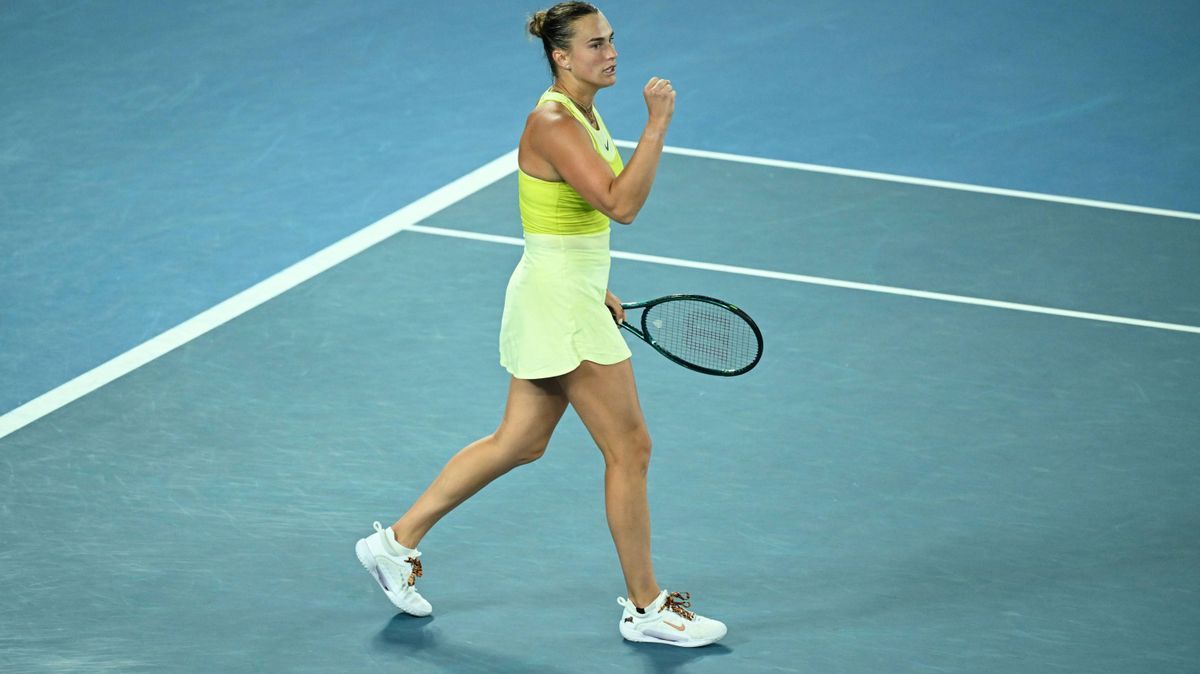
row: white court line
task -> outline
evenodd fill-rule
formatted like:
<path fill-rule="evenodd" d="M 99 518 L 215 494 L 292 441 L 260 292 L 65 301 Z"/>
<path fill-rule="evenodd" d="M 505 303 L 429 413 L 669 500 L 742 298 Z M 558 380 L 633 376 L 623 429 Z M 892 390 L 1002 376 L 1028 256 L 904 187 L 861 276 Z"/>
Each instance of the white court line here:
<path fill-rule="evenodd" d="M 614 250 L 611 254 L 614 258 L 672 266 L 765 278 L 946 302 L 1010 310 L 1142 327 L 1200 334 L 1200 327 L 1047 307 L 988 299 L 848 281 L 736 266 Z M 521 238 L 487 234 L 419 225 L 412 225 L 405 231 L 519 246 L 525 244 Z"/>
<path fill-rule="evenodd" d="M 1082 206 L 1087 207 L 1185 219 L 1200 220 L 1200 213 L 1196 213 L 1079 198 L 937 180 L 787 161 L 718 152 L 666 146 L 663 152 L 686 156 L 829 174 L 875 180 L 963 191 Z M 635 149 L 637 142 L 615 140 L 616 146 Z"/>
<path fill-rule="evenodd" d="M 514 172 L 517 166 L 515 149 L 508 153 L 268 278 L 95 368 L 18 407 L 0 417 L 0 439 L 83 396 L 183 345 L 392 236 L 402 230 L 465 198 Z"/>
<path fill-rule="evenodd" d="M 514 245 L 523 245 L 522 239 L 418 226 L 418 222 L 516 171 L 516 149 L 230 298 L 93 369 L 0 416 L 0 439 L 221 325 L 401 231 L 409 230 Z M 612 255 L 618 258 L 913 297 L 1177 331 L 1200 333 L 1197 327 L 898 288 L 616 251 Z M 911 184 L 1000 195 L 1165 216 L 1200 220 L 1198 214 L 939 181 L 667 146 L 666 153 Z M 620 147 L 635 147 L 630 141 L 616 141 Z"/>

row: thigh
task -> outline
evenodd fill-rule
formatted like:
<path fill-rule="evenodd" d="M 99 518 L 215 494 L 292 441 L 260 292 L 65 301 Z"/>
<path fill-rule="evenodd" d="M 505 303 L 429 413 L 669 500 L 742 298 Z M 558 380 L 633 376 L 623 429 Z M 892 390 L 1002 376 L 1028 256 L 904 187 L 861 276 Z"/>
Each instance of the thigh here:
<path fill-rule="evenodd" d="M 547 444 L 569 401 L 559 382 L 554 378 L 530 380 L 515 378 L 511 379 L 503 418 L 495 434 L 497 438 L 506 443 L 521 447 Z"/>
<path fill-rule="evenodd" d="M 640 442 L 647 439 L 646 425 L 638 397 L 631 361 L 627 359 L 615 364 L 605 366 L 586 360 L 575 370 L 559 378 L 567 398 L 603 452 L 608 452 L 626 442 L 633 441 Z"/>

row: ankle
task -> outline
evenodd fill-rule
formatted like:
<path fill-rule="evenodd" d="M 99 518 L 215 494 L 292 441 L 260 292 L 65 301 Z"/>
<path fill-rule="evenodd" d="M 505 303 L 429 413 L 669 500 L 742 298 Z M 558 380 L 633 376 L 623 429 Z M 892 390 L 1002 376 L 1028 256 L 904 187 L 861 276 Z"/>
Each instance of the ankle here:
<path fill-rule="evenodd" d="M 419 539 L 405 531 L 397 523 L 389 526 L 394 541 L 400 546 L 407 549 L 415 551 L 419 543 Z"/>
<path fill-rule="evenodd" d="M 661 590 L 655 589 L 654 590 L 635 593 L 631 593 L 629 597 L 635 607 L 641 611 L 649 610 L 653 605 L 658 596 L 661 594 Z"/>

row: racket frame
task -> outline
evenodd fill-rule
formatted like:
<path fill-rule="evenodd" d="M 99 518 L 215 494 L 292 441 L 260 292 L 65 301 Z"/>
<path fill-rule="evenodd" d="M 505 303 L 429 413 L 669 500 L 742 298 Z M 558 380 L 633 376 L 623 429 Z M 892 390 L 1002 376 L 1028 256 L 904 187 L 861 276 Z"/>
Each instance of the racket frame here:
<path fill-rule="evenodd" d="M 753 319 L 744 311 L 731 303 L 709 296 L 690 294 L 672 294 L 645 301 L 620 304 L 624 310 L 643 309 L 640 319 L 641 329 L 637 328 L 624 321 L 618 323 L 619 327 L 626 329 L 670 360 L 688 369 L 705 374 L 730 377 L 744 374 L 756 366 L 761 359 L 764 347 L 764 342 L 761 331 Z M 652 331 L 648 329 L 647 318 L 650 308 L 658 304 L 681 300 L 692 300 L 712 304 L 727 310 L 744 320 L 751 328 L 757 341 L 758 348 L 755 357 L 749 364 L 734 370 L 719 370 L 698 365 L 682 359 L 661 346 L 654 340 Z"/>

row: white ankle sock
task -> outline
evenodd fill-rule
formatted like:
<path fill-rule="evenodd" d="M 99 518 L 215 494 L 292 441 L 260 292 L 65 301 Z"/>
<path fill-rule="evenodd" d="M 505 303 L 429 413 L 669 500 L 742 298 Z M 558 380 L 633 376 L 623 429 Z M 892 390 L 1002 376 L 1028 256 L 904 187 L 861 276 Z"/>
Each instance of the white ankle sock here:
<path fill-rule="evenodd" d="M 406 557 L 416 554 L 417 550 L 409 548 L 399 543 L 395 538 L 394 533 L 389 526 L 383 530 L 385 533 L 384 538 L 395 554 Z"/>

